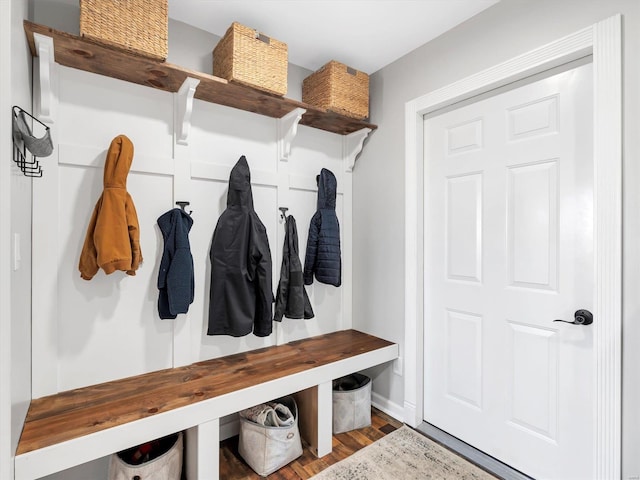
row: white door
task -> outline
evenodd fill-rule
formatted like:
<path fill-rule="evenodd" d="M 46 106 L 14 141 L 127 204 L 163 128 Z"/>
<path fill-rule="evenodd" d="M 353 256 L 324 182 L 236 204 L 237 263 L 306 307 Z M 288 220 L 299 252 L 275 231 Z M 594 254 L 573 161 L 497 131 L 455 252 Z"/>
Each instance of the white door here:
<path fill-rule="evenodd" d="M 540 479 L 588 479 L 593 477 L 593 327 L 554 322 L 554 318 L 573 321 L 577 309 L 593 310 L 594 279 L 593 244 L 592 68 L 590 63 L 514 86 L 508 90 L 424 120 L 425 157 L 424 334 L 424 420 L 530 476 Z"/>

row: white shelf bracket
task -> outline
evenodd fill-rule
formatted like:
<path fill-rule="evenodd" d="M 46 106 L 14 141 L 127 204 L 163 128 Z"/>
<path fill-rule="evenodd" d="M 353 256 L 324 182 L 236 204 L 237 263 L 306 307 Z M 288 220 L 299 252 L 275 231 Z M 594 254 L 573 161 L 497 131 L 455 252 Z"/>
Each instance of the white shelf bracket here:
<path fill-rule="evenodd" d="M 278 143 L 279 157 L 281 161 L 288 161 L 291 149 L 291 145 L 297 133 L 297 128 L 302 116 L 306 111 L 306 109 L 300 108 L 296 108 L 278 120 L 277 125 Z"/>
<path fill-rule="evenodd" d="M 191 117 L 193 109 L 193 101 L 197 85 L 201 82 L 199 80 L 191 77 L 187 77 L 176 94 L 176 142 L 181 145 L 187 145 L 191 124 Z"/>
<path fill-rule="evenodd" d="M 364 142 L 367 137 L 372 130 L 369 128 L 364 128 L 362 129 L 343 136 L 343 156 L 346 162 L 346 172 L 352 172 L 354 167 L 356 158 L 362 150 Z"/>
<path fill-rule="evenodd" d="M 39 109 L 38 113 L 39 119 L 48 123 L 53 123 L 52 107 L 53 103 L 52 76 L 53 64 L 55 60 L 54 55 L 54 47 L 53 38 L 38 33 L 34 33 L 34 39 L 39 65 Z"/>

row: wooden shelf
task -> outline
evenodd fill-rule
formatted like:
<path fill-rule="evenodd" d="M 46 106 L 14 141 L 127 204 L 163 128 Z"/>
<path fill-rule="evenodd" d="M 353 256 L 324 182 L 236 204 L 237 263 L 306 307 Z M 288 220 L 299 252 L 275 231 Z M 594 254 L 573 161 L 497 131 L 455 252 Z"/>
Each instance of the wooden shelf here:
<path fill-rule="evenodd" d="M 187 77 L 191 77 L 200 81 L 195 92 L 195 98 L 275 118 L 280 118 L 297 108 L 307 109 L 302 117 L 300 124 L 344 135 L 366 128 L 373 130 L 378 126 L 366 122 L 353 119 L 294 100 L 275 96 L 255 89 L 229 82 L 224 79 L 171 64 L 150 59 L 101 45 L 84 38 L 27 21 L 23 21 L 32 55 L 37 56 L 34 37 L 34 32 L 53 38 L 55 61 L 62 65 L 170 92 L 177 92 Z"/>

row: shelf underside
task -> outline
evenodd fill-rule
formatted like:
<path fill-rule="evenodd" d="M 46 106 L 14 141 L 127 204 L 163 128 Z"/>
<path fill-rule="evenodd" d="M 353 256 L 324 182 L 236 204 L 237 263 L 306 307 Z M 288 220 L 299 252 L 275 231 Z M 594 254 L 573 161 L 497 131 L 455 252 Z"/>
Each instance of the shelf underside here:
<path fill-rule="evenodd" d="M 118 79 L 170 92 L 177 92 L 187 77 L 195 78 L 200 81 L 196 89 L 195 98 L 205 101 L 235 108 L 279 119 L 296 108 L 306 109 L 300 124 L 344 135 L 366 128 L 377 129 L 375 125 L 331 112 L 294 100 L 280 97 L 203 73 L 194 71 L 175 65 L 131 54 L 125 51 L 101 45 L 84 38 L 27 21 L 24 25 L 32 55 L 37 55 L 33 33 L 37 33 L 53 38 L 55 61 L 61 65 Z"/>

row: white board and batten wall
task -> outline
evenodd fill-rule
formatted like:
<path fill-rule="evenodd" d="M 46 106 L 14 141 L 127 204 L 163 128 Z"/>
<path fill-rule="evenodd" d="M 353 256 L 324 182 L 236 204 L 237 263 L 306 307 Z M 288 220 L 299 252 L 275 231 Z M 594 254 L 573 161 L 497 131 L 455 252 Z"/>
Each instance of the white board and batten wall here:
<path fill-rule="evenodd" d="M 302 262 L 304 257 L 309 221 L 316 209 L 317 195 L 316 176 L 323 167 L 332 170 L 338 179 L 337 215 L 341 225 L 343 256 L 350 251 L 350 229 L 345 220 L 350 218 L 351 173 L 346 172 L 341 136 L 300 125 L 288 159 L 282 160 L 277 139 L 278 120 L 214 104 L 195 100 L 187 146 L 174 143 L 174 94 L 55 65 L 53 131 L 56 150 L 44 177 L 34 184 L 34 245 L 33 398 L 37 398 L 57 392 L 300 339 L 351 327 L 350 311 L 344 309 L 344 299 L 349 293 L 351 274 L 345 261 L 342 288 L 316 283 L 307 287 L 316 317 L 310 320 L 284 319 L 282 324 L 274 323 L 274 333 L 268 337 L 206 336 L 210 274 L 209 248 L 218 217 L 225 210 L 229 172 L 240 156 L 245 155 L 250 165 L 255 209 L 267 229 L 273 264 L 273 289 L 275 295 L 281 263 L 284 226 L 278 207 L 285 206 L 297 220 Z M 118 134 L 126 134 L 134 144 L 134 160 L 126 183 L 137 210 L 144 263 L 134 277 L 119 271 L 107 276 L 101 271 L 90 281 L 81 280 L 77 266 L 88 222 L 102 188 L 104 159 L 111 140 Z M 158 217 L 175 206 L 177 200 L 189 201 L 194 223 L 189 236 L 195 269 L 195 299 L 187 315 L 181 315 L 175 320 L 160 320 L 157 311 L 157 275 L 164 242 L 156 222 Z"/>

